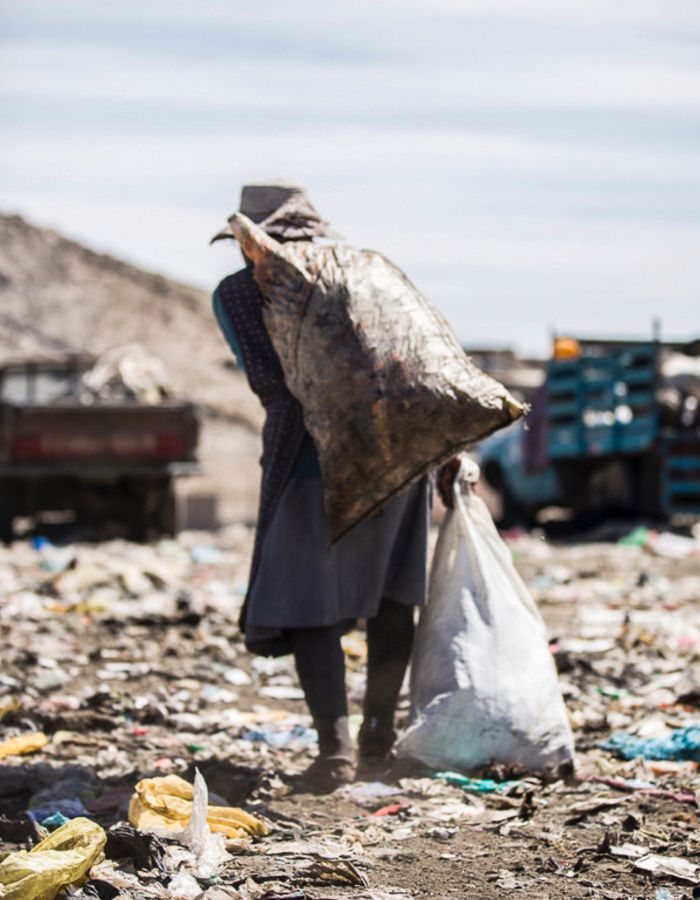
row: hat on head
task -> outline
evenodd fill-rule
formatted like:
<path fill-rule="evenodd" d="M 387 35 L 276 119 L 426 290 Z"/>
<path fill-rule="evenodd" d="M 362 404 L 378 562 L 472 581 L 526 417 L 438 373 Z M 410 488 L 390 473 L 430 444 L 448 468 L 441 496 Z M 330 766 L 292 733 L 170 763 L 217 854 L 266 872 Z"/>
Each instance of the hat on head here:
<path fill-rule="evenodd" d="M 305 188 L 297 184 L 282 182 L 249 184 L 242 187 L 239 211 L 265 230 L 272 237 L 284 240 L 290 240 L 317 237 L 338 237 L 317 211 L 307 196 Z M 228 225 L 213 237 L 210 243 L 226 238 L 236 239 Z"/>

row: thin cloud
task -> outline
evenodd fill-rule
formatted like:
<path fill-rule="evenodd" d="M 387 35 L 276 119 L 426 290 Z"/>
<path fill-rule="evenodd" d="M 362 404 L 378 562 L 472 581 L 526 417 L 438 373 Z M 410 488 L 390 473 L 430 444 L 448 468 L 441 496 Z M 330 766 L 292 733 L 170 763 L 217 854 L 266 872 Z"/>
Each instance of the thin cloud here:
<path fill-rule="evenodd" d="M 0 0 L 3 20 L 0 108 L 6 137 L 0 148 L 4 204 L 106 250 L 209 287 L 238 261 L 236 245 L 208 248 L 208 237 L 235 206 L 242 181 L 285 176 L 305 181 L 322 210 L 351 241 L 383 249 L 445 311 L 465 339 L 543 348 L 548 324 L 622 331 L 663 311 L 671 331 L 696 330 L 700 155 L 700 63 L 693 43 L 700 34 L 700 10 L 695 2 L 515 0 L 411 0 L 338 4 L 309 0 L 296 4 L 273 0 L 257 8 L 222 0 L 104 4 L 83 0 Z"/>

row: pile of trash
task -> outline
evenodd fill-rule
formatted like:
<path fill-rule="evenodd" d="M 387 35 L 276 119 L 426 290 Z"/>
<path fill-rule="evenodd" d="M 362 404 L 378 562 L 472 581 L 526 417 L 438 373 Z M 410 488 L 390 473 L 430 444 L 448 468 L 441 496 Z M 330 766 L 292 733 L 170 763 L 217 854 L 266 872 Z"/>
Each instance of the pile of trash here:
<path fill-rule="evenodd" d="M 661 386 L 658 393 L 658 397 L 662 424 L 689 429 L 697 429 L 700 425 L 700 358 L 696 346 L 694 355 L 669 349 L 662 353 L 660 363 Z"/>
<path fill-rule="evenodd" d="M 548 624 L 550 645 L 575 736 L 576 769 L 537 775 L 501 763 L 470 772 L 399 766 L 377 781 L 357 782 L 323 798 L 300 792 L 294 779 L 312 760 L 317 742 L 290 659 L 251 658 L 244 650 L 235 624 L 245 591 L 253 534 L 242 525 L 215 535 L 190 532 L 149 546 L 113 540 L 104 544 L 56 546 L 42 539 L 0 548 L 0 636 L 4 650 L 0 680 L 0 897 L 262 898 L 396 900 L 434 896 L 438 883 L 446 896 L 570 896 L 572 888 L 605 897 L 653 896 L 666 900 L 700 889 L 698 812 L 700 745 L 700 540 L 685 536 L 631 530 L 622 541 L 554 545 L 535 533 L 509 534 L 507 546 Z M 344 637 L 354 729 L 365 684 L 366 643 L 361 628 Z M 403 725 L 409 714 L 407 691 L 399 708 Z"/>
<path fill-rule="evenodd" d="M 81 380 L 84 391 L 89 396 L 112 401 L 134 400 L 151 405 L 156 405 L 173 396 L 173 390 L 167 370 L 163 362 L 138 344 L 113 347 L 99 356 L 90 369 L 83 374 Z"/>

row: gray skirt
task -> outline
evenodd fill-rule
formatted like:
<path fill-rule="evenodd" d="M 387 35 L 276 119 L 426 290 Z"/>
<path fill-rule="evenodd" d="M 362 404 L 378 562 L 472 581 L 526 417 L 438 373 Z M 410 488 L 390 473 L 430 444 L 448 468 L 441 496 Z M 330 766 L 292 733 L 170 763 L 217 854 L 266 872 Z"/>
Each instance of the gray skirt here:
<path fill-rule="evenodd" d="M 377 514 L 359 524 L 332 547 L 324 507 L 323 484 L 313 444 L 308 436 L 264 536 L 258 570 L 249 592 L 246 622 L 246 644 L 255 652 L 257 643 L 267 641 L 285 630 L 333 625 L 376 616 L 381 599 L 388 598 L 403 604 L 418 606 L 425 604 L 427 588 L 427 556 L 431 495 L 430 479 L 424 478 L 387 502 Z"/>

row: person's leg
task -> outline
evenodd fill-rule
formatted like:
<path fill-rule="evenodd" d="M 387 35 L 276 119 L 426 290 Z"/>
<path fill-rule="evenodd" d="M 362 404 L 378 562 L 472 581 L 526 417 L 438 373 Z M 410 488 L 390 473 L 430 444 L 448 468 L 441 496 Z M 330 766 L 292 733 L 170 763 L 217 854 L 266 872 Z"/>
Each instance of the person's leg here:
<path fill-rule="evenodd" d="M 387 756 L 395 740 L 394 715 L 401 687 L 412 650 L 414 631 L 414 607 L 383 598 L 377 616 L 367 621 L 368 666 L 366 691 L 363 708 L 364 719 L 359 738 L 360 753 L 363 757 L 383 759 Z"/>
<path fill-rule="evenodd" d="M 351 763 L 354 755 L 349 731 L 344 656 L 341 644 L 342 627 L 336 626 L 291 630 L 297 673 L 315 726 L 319 736 L 319 757 L 345 760 Z"/>

